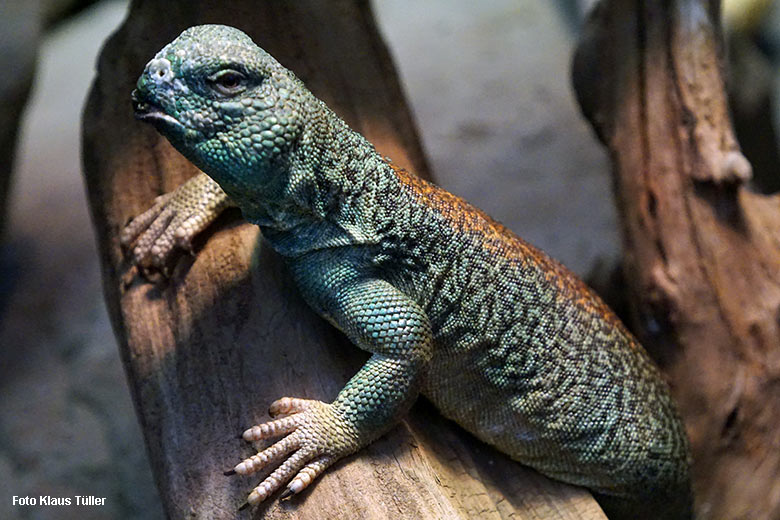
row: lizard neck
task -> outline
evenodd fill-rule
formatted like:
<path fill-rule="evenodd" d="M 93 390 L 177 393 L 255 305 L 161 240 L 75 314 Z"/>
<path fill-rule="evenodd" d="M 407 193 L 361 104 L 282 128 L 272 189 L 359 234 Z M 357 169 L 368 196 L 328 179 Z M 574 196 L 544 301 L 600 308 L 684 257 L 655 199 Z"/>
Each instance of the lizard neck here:
<path fill-rule="evenodd" d="M 265 236 L 278 252 L 286 256 L 296 256 L 313 250 L 334 247 L 376 244 L 379 239 L 372 216 L 377 199 L 377 192 L 393 174 L 387 163 L 364 137 L 353 130 L 321 102 L 313 97 L 306 123 L 299 139 L 286 160 L 269 166 L 270 171 L 266 172 L 269 182 L 250 193 L 237 194 L 243 199 L 237 201 L 247 218 L 261 227 Z"/>

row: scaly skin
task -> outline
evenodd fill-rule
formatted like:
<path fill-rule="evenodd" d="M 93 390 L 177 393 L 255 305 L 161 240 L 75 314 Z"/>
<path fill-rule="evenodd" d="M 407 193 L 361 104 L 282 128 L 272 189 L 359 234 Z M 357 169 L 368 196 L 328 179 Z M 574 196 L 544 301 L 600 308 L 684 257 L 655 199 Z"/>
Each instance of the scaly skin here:
<path fill-rule="evenodd" d="M 166 261 L 176 247 L 191 249 L 192 239 L 200 232 L 207 228 L 223 210 L 234 205 L 218 184 L 206 175 L 198 175 L 184 183 L 174 192 L 156 197 L 154 205 L 141 216 L 132 220 L 121 233 L 120 241 L 127 249 L 132 245 L 132 258 L 135 263 L 146 269 L 164 270 Z"/>
<path fill-rule="evenodd" d="M 590 488 L 609 506 L 671 504 L 668 517 L 687 517 L 689 507 L 688 444 L 665 383 L 639 344 L 600 299 L 566 269 L 463 200 L 393 165 L 308 91 L 298 79 L 239 31 L 222 25 L 190 28 L 149 61 L 133 95 L 138 118 L 152 123 L 174 146 L 218 183 L 224 193 L 200 176 L 130 224 L 122 238 L 124 245 L 137 244 L 133 254 L 137 262 L 160 266 L 176 244 L 184 245 L 231 200 L 287 261 L 302 293 L 311 306 L 372 356 L 332 403 L 286 398 L 272 404 L 272 414 L 285 416 L 244 432 L 247 441 L 288 435 L 268 449 L 238 464 L 233 471 L 246 475 L 272 463 L 284 462 L 249 495 L 249 503 L 258 503 L 291 479 L 285 494 L 297 493 L 333 462 L 371 442 L 398 421 L 421 391 L 446 415 L 483 440 L 550 477 Z M 170 223 L 181 213 L 189 216 L 178 220 L 201 223 L 190 227 Z M 193 196 L 193 186 L 201 186 L 202 196 Z"/>

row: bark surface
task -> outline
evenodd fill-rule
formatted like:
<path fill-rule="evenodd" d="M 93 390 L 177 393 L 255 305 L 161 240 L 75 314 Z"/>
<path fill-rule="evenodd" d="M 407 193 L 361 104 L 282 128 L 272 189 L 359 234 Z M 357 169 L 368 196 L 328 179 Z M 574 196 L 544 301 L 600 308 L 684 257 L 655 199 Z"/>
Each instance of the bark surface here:
<path fill-rule="evenodd" d="M 612 0 L 600 2 L 590 17 L 574 61 L 574 83 L 583 111 L 611 153 L 617 197 L 623 225 L 625 270 L 633 305 L 633 321 L 642 341 L 666 370 L 692 442 L 698 515 L 702 518 L 780 518 L 780 250 L 780 195 L 761 195 L 750 190 L 751 167 L 741 153 L 732 130 L 724 88 L 724 59 L 717 1 L 689 0 Z"/>

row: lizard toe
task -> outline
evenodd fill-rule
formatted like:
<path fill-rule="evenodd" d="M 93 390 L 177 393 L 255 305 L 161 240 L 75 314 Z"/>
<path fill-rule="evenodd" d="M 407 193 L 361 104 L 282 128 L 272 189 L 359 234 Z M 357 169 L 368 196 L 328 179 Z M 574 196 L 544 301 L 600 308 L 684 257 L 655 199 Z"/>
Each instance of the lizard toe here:
<path fill-rule="evenodd" d="M 314 455 L 310 449 L 301 449 L 296 452 L 274 471 L 249 494 L 247 501 L 250 505 L 255 505 L 263 501 L 276 491 L 302 469 L 306 464 Z"/>
<path fill-rule="evenodd" d="M 269 408 L 269 414 L 273 417 L 282 417 L 303 412 L 321 403 L 321 401 L 306 399 L 287 397 L 283 397 L 273 402 Z"/>
<path fill-rule="evenodd" d="M 166 208 L 157 214 L 154 219 L 136 240 L 136 244 L 133 250 L 133 261 L 138 265 L 142 267 L 151 267 L 156 266 L 160 263 L 155 259 L 155 255 L 159 255 L 163 253 L 164 249 L 164 243 L 162 247 L 157 244 L 158 239 L 164 234 L 170 222 L 174 217 L 173 212 Z M 154 248 L 158 245 L 157 249 Z"/>
<path fill-rule="evenodd" d="M 155 202 L 149 209 L 138 215 L 130 219 L 120 234 L 120 244 L 124 249 L 129 250 L 131 245 L 139 239 L 164 209 L 164 200 L 160 199 L 165 195 L 155 198 Z"/>
<path fill-rule="evenodd" d="M 236 473 L 244 475 L 248 475 L 258 471 L 270 464 L 279 460 L 300 447 L 300 441 L 297 435 L 290 435 L 262 451 L 244 460 L 233 468 Z"/>
<path fill-rule="evenodd" d="M 298 420 L 294 417 L 285 417 L 258 425 L 252 427 L 243 432 L 242 437 L 245 441 L 251 442 L 281 436 L 291 432 L 297 428 L 298 424 Z"/>
<path fill-rule="evenodd" d="M 305 465 L 292 480 L 281 498 L 286 498 L 292 495 L 300 493 L 331 465 L 335 462 L 334 458 L 327 456 L 322 456 Z"/>
<path fill-rule="evenodd" d="M 272 404 L 273 413 L 291 415 L 249 428 L 242 436 L 247 441 L 263 440 L 272 437 L 287 436 L 255 455 L 244 460 L 233 468 L 237 474 L 247 475 L 285 460 L 254 489 L 247 499 L 252 506 L 262 501 L 288 482 L 285 498 L 298 493 L 308 486 L 333 463 L 342 457 L 355 451 L 360 445 L 356 431 L 334 410 L 333 405 L 314 400 L 283 398 Z"/>

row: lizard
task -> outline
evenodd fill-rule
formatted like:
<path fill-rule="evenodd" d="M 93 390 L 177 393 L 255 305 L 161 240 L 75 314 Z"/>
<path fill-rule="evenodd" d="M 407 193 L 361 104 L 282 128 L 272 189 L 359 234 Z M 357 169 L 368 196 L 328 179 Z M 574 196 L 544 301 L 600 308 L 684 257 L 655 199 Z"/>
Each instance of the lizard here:
<path fill-rule="evenodd" d="M 331 402 L 285 396 L 270 405 L 271 421 L 247 429 L 241 436 L 247 441 L 281 439 L 239 463 L 226 473 L 248 475 L 265 468 L 276 468 L 248 495 L 247 504 L 258 504 L 286 485 L 282 499 L 301 492 L 332 464 L 377 439 L 401 419 L 421 392 L 445 415 L 483 441 L 548 477 L 590 489 L 606 510 L 619 512 L 666 503 L 669 518 L 687 518 L 691 514 L 690 453 L 684 427 L 660 372 L 641 345 L 602 300 L 573 273 L 468 202 L 394 164 L 311 93 L 298 78 L 238 29 L 222 25 L 192 26 L 157 53 L 145 67 L 131 95 L 136 118 L 152 125 L 202 172 L 164 196 L 124 227 L 119 240 L 136 265 L 161 268 L 176 248 L 188 246 L 227 206 L 238 206 L 246 219 L 260 227 L 264 239 L 283 257 L 302 296 L 312 308 L 371 356 Z"/>

